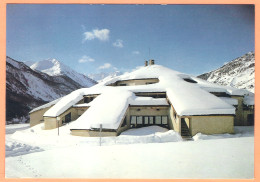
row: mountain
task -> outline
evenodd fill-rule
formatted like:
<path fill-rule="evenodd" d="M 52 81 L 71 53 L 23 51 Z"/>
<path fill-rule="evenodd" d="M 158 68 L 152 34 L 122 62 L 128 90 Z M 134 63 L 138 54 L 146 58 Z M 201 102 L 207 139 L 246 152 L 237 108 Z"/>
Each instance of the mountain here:
<path fill-rule="evenodd" d="M 75 71 L 69 67 L 65 65 L 59 61 L 55 59 L 46 59 L 48 60 L 44 60 L 37 62 L 30 66 L 31 69 L 40 71 L 47 74 L 51 76 L 66 76 L 68 77 L 83 87 L 90 87 L 96 84 L 97 83 L 95 80 L 91 79 L 86 76 Z"/>
<path fill-rule="evenodd" d="M 28 114 L 31 109 L 48 102 L 54 100 L 67 94 L 75 90 L 84 87 L 69 77 L 65 75 L 55 75 L 51 76 L 45 73 L 32 69 L 28 66 L 22 62 L 17 61 L 7 56 L 6 61 L 6 117 L 7 121 L 14 120 L 14 118 L 28 118 Z M 88 84 L 93 83 L 89 82 Z"/>
<path fill-rule="evenodd" d="M 30 67 L 31 66 L 36 62 L 30 61 L 24 61 L 23 63 Z"/>
<path fill-rule="evenodd" d="M 119 71 L 114 71 L 116 72 L 112 72 L 108 73 L 104 72 L 92 74 L 88 74 L 88 77 L 99 82 L 106 78 L 111 78 L 117 76 L 124 74 L 123 73 Z"/>
<path fill-rule="evenodd" d="M 225 64 L 221 67 L 215 70 L 198 76 L 198 77 L 213 83 L 216 83 L 221 85 L 230 86 L 241 89 L 246 89 L 252 92 L 254 92 L 255 84 L 255 56 L 254 52 L 250 52 L 229 62 Z"/>

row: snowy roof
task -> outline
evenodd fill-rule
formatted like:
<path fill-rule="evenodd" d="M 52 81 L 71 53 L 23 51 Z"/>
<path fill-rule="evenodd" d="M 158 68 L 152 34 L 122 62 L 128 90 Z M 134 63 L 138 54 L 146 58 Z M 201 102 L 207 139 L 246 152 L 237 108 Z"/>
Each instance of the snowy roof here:
<path fill-rule="evenodd" d="M 247 94 L 252 94 L 252 93 L 244 89 L 239 89 L 232 87 L 228 86 L 224 86 L 209 82 L 196 77 L 193 77 L 191 78 L 198 82 L 199 87 L 209 92 L 224 92 L 230 95 L 240 96 L 249 95 Z"/>
<path fill-rule="evenodd" d="M 75 108 L 86 107 L 90 107 L 92 105 L 89 103 L 84 103 L 82 104 L 78 104 L 72 106 Z"/>
<path fill-rule="evenodd" d="M 101 123 L 103 128 L 112 129 L 116 129 L 119 127 L 120 123 L 124 117 L 125 114 L 128 107 L 128 98 L 133 97 L 135 96 L 132 92 L 124 90 L 113 88 L 111 88 L 102 94 L 92 101 L 92 104 L 90 108 L 81 115 L 76 121 L 71 123 L 70 128 L 75 129 L 84 129 L 99 128 Z M 115 94 L 121 96 L 119 97 L 115 97 Z"/>
<path fill-rule="evenodd" d="M 238 105 L 238 100 L 233 98 L 227 97 L 219 97 L 220 99 L 231 105 Z"/>
<path fill-rule="evenodd" d="M 33 113 L 34 112 L 45 108 L 50 107 L 54 105 L 60 100 L 61 100 L 62 96 L 61 98 L 59 98 L 50 102 L 40 106 L 36 108 L 35 108 L 28 113 Z"/>
<path fill-rule="evenodd" d="M 138 105 L 138 106 L 141 105 L 147 106 L 152 105 L 152 106 L 157 105 L 164 106 L 168 106 L 169 104 L 165 98 L 155 98 L 157 99 L 150 97 L 134 97 L 136 98 L 132 98 L 129 100 L 129 104 L 133 106 Z"/>
<path fill-rule="evenodd" d="M 170 101 L 174 107 L 178 115 L 198 115 L 221 114 L 235 114 L 235 108 L 213 95 L 206 91 L 201 87 L 205 86 L 210 87 L 216 88 L 215 90 L 219 90 L 221 88 L 216 86 L 216 84 L 207 83 L 186 74 L 181 73 L 167 68 L 159 65 L 153 65 L 140 68 L 136 70 L 131 73 L 127 73 L 123 75 L 114 78 L 110 80 L 106 80 L 103 82 L 99 83 L 99 85 L 107 85 L 115 82 L 119 80 L 135 79 L 148 78 L 158 78 L 160 82 L 153 84 L 148 85 L 128 86 L 124 87 L 124 88 L 133 92 L 158 91 L 166 91 L 168 97 Z M 188 78 L 194 80 L 199 83 L 191 83 L 184 80 Z M 223 87 L 222 90 L 227 91 Z M 202 86 L 199 82 L 203 83 Z"/>
<path fill-rule="evenodd" d="M 255 104 L 254 100 L 254 96 L 246 95 L 244 98 L 243 104 L 244 103 L 246 105 L 254 105 Z"/>
<path fill-rule="evenodd" d="M 82 101 L 84 95 L 95 94 L 101 94 L 87 105 L 91 107 L 85 112 L 75 121 L 71 125 L 71 129 L 88 129 L 98 127 L 102 123 L 104 128 L 115 129 L 119 126 L 129 105 L 169 105 L 166 99 L 157 99 L 149 97 L 138 97 L 133 93 L 142 92 L 166 92 L 169 101 L 175 109 L 178 115 L 184 116 L 187 115 L 224 115 L 235 115 L 235 109 L 233 106 L 235 101 L 230 99 L 229 100 L 217 97 L 209 92 L 224 92 L 230 95 L 250 95 L 247 91 L 224 86 L 220 86 L 192 76 L 175 71 L 159 65 L 152 65 L 150 66 L 142 67 L 130 73 L 103 80 L 102 82 L 90 88 L 83 88 L 75 91 L 64 97 L 45 113 L 44 116 L 57 117 L 72 106 L 75 106 L 81 99 Z M 147 85 L 121 86 L 106 86 L 120 80 L 158 78 L 160 82 Z"/>

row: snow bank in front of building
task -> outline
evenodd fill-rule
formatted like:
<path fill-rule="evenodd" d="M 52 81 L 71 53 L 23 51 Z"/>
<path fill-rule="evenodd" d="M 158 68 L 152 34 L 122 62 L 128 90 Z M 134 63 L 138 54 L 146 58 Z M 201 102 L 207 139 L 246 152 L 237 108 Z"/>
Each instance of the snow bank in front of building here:
<path fill-rule="evenodd" d="M 224 133 L 226 134 L 218 134 L 208 135 L 200 133 L 197 133 L 194 137 L 193 135 L 193 140 L 196 141 L 202 140 L 219 139 L 231 138 L 248 137 L 254 137 L 254 127 L 252 126 L 235 126 L 234 129 L 234 134 Z"/>
<path fill-rule="evenodd" d="M 26 144 L 15 142 L 8 142 L 8 140 L 5 144 L 5 156 L 8 157 L 18 156 L 27 154 L 36 152 L 40 152 L 44 150 L 39 147 L 35 146 L 33 146 Z"/>
<path fill-rule="evenodd" d="M 178 142 L 183 141 L 183 140 L 179 133 L 172 130 L 168 130 L 168 129 L 157 126 L 151 126 L 147 127 L 144 127 L 135 129 L 131 129 L 121 133 L 117 138 L 116 140 L 116 144 L 125 144 L 144 143 L 155 143 L 174 142 Z"/>
<path fill-rule="evenodd" d="M 79 145 L 84 145 L 95 146 L 100 145 L 100 137 L 84 137 L 74 136 L 70 135 L 70 123 L 64 126 L 59 128 L 59 136 L 58 133 L 58 129 L 48 130 L 43 130 L 43 124 L 39 124 L 31 128 L 20 131 L 17 127 L 17 131 L 12 135 L 8 135 L 6 141 L 6 145 L 9 146 L 7 154 L 7 157 L 18 155 L 19 149 L 23 151 L 27 149 L 31 150 L 31 152 L 36 152 L 39 150 L 48 150 L 59 147 L 75 147 Z M 143 144 L 152 143 L 177 142 L 183 141 L 179 133 L 168 129 L 157 126 L 150 126 L 142 128 L 135 129 L 131 129 L 122 133 L 116 137 L 101 137 L 101 144 L 106 146 L 110 145 L 135 144 L 145 143 Z M 24 146 L 20 147 L 19 144 L 24 144 Z M 22 155 L 26 153 L 21 153 L 19 155 Z M 41 148 L 37 148 L 38 145 Z"/>
<path fill-rule="evenodd" d="M 41 152 L 30 153 L 26 155 L 5 158 L 5 174 L 7 178 L 77 178 L 100 179 L 195 179 L 245 179 L 254 178 L 254 137 L 248 137 L 232 138 L 213 140 L 207 140 L 179 142 L 154 143 L 114 145 L 98 146 L 93 146 L 88 142 L 88 138 L 80 137 L 85 140 L 74 140 L 74 145 L 69 145 L 65 138 L 61 138 L 51 150 L 45 150 Z M 60 142 L 67 142 L 67 146 L 60 146 Z M 99 144 L 99 139 L 95 137 L 97 145 Z M 40 143 L 38 147 L 42 147 Z"/>

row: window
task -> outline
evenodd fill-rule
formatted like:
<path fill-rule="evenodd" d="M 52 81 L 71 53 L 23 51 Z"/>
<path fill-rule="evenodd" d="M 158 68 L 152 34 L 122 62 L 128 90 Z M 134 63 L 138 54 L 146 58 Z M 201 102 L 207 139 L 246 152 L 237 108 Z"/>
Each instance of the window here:
<path fill-rule="evenodd" d="M 65 115 L 65 120 L 62 120 L 62 124 L 65 124 L 70 122 L 71 120 L 71 113 L 67 113 L 69 114 Z"/>
<path fill-rule="evenodd" d="M 187 81 L 185 82 L 194 83 L 198 83 L 196 81 L 190 78 L 184 78 L 183 80 Z"/>
<path fill-rule="evenodd" d="M 126 118 L 127 117 L 125 117 L 123 122 L 121 126 L 122 127 L 126 126 L 127 125 Z"/>
<path fill-rule="evenodd" d="M 132 128 L 139 127 L 155 125 L 158 125 L 164 127 L 168 127 L 168 116 L 131 116 L 130 119 L 130 123 Z"/>
<path fill-rule="evenodd" d="M 162 116 L 162 124 L 168 124 L 168 117 L 166 116 Z"/>
<path fill-rule="evenodd" d="M 94 98 L 95 97 L 85 97 L 84 99 L 84 103 L 88 103 L 92 101 Z"/>
<path fill-rule="evenodd" d="M 160 125 L 161 123 L 161 116 L 156 116 L 155 119 L 155 124 L 156 124 Z"/>
<path fill-rule="evenodd" d="M 142 120 L 142 116 L 137 116 L 137 124 L 142 124 L 143 123 Z"/>
<path fill-rule="evenodd" d="M 153 116 L 149 116 L 149 124 L 152 125 L 154 124 L 154 117 Z"/>
<path fill-rule="evenodd" d="M 136 116 L 131 116 L 130 123 L 132 125 L 136 125 Z"/>
<path fill-rule="evenodd" d="M 149 117 L 148 116 L 144 116 L 144 124 L 147 125 L 149 124 Z"/>
<path fill-rule="evenodd" d="M 253 126 L 254 124 L 254 114 L 248 114 L 247 116 L 248 124 L 249 126 Z"/>

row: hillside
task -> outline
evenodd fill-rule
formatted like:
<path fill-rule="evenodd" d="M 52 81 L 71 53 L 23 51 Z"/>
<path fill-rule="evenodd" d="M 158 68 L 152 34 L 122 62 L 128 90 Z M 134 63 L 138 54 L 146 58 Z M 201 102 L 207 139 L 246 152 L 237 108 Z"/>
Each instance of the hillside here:
<path fill-rule="evenodd" d="M 69 77 L 65 75 L 57 75 L 51 76 L 45 73 L 35 70 L 33 70 L 22 62 L 17 61 L 7 56 L 6 61 L 6 120 L 8 121 L 16 119 L 24 120 L 28 119 L 28 114 L 31 109 L 38 106 L 63 96 L 75 90 L 84 87 L 73 80 Z"/>
<path fill-rule="evenodd" d="M 225 64 L 221 67 L 215 70 L 198 76 L 198 77 L 213 83 L 216 83 L 221 85 L 230 86 L 241 89 L 246 89 L 252 92 L 254 92 L 255 84 L 255 56 L 254 52 L 250 52 L 246 54 L 229 62 Z"/>

